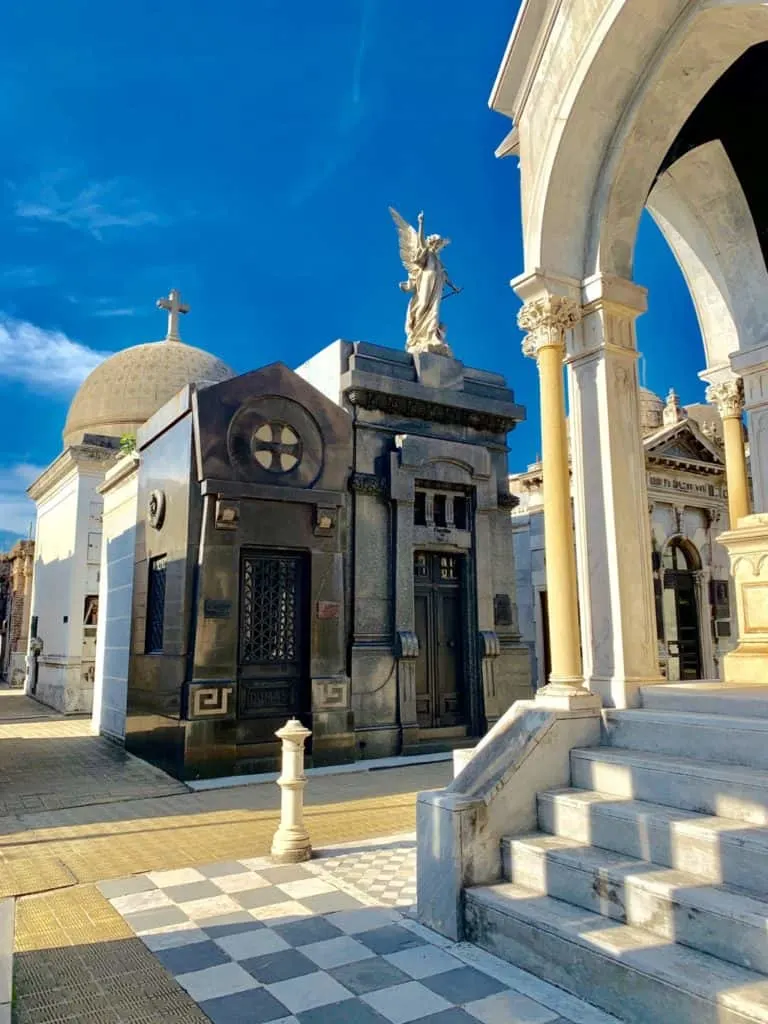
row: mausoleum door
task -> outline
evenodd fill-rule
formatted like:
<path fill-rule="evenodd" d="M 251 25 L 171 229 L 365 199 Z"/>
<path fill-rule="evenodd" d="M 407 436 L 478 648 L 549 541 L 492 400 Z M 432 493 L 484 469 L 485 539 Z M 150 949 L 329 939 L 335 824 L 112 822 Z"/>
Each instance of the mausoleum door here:
<path fill-rule="evenodd" d="M 244 551 L 241 562 L 239 663 L 238 674 L 238 718 L 245 719 L 288 717 L 306 712 L 308 703 L 307 655 L 308 647 L 308 560 L 303 553 L 283 550 Z"/>
<path fill-rule="evenodd" d="M 667 653 L 667 677 L 668 681 L 700 679 L 702 666 L 696 579 L 696 570 L 700 565 L 698 555 L 687 542 L 676 538 L 668 545 L 663 558 L 664 574 L 663 609 L 664 631 Z"/>
<path fill-rule="evenodd" d="M 460 555 L 421 551 L 414 555 L 415 624 L 419 645 L 419 654 L 416 665 L 416 697 L 418 725 L 422 728 L 460 727 L 466 723 L 463 687 L 463 650 L 462 639 L 464 630 Z"/>

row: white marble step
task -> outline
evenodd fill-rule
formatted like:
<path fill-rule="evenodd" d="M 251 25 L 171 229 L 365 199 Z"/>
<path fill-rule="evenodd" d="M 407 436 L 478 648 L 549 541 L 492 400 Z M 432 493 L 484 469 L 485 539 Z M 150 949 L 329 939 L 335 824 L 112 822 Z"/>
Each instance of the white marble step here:
<path fill-rule="evenodd" d="M 768 903 L 747 895 L 707 884 L 689 873 L 647 863 L 567 838 L 539 833 L 533 835 L 505 839 L 502 844 L 506 878 L 515 884 L 582 907 L 624 923 L 643 928 L 671 942 L 677 942 L 752 970 L 768 974 Z"/>
<path fill-rule="evenodd" d="M 571 750 L 571 780 L 574 787 L 696 811 L 760 825 L 768 824 L 768 771 L 738 766 L 711 764 L 707 762 L 653 753 L 604 747 Z"/>
<path fill-rule="evenodd" d="M 612 920 L 509 882 L 493 886 L 468 889 L 465 893 L 466 937 L 489 951 L 633 1024 L 768 1024 L 768 978 L 683 946 L 663 941 L 654 933 Z"/>
<path fill-rule="evenodd" d="M 619 798 L 609 794 L 573 789 L 560 789 L 540 793 L 537 798 L 539 826 L 543 831 L 612 851 L 641 860 L 685 871 L 699 878 L 705 884 L 727 884 L 764 898 L 768 896 L 768 829 L 727 819 L 637 800 Z"/>
<path fill-rule="evenodd" d="M 652 709 L 722 715 L 749 718 L 768 718 L 768 687 L 759 685 L 749 686 L 726 684 L 720 681 L 707 682 L 675 683 L 641 688 L 642 707 Z"/>
<path fill-rule="evenodd" d="M 716 763 L 746 766 L 768 771 L 768 719 L 731 717 L 720 714 L 703 714 L 679 711 L 660 711 L 643 708 L 629 710 L 605 709 L 603 713 L 604 742 L 611 747 L 646 751 Z"/>

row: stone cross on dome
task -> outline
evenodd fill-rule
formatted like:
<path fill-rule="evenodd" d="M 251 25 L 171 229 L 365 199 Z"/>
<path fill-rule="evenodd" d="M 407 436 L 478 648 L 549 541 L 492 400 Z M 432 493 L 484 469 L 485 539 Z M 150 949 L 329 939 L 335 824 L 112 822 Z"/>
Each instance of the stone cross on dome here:
<path fill-rule="evenodd" d="M 188 314 L 190 306 L 182 303 L 180 292 L 176 289 L 172 289 L 167 298 L 162 298 L 157 300 L 157 308 L 163 309 L 168 311 L 168 326 L 167 330 L 166 341 L 181 341 L 179 330 L 179 315 Z"/>

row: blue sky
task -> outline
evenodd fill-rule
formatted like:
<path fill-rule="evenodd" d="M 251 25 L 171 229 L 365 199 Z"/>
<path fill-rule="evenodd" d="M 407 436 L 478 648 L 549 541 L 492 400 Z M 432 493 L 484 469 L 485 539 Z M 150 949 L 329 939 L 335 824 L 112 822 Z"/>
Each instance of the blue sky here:
<path fill-rule="evenodd" d="M 427 228 L 453 238 L 445 257 L 451 277 L 464 291 L 444 308 L 449 340 L 458 359 L 506 374 L 530 419 L 510 436 L 512 467 L 523 468 L 539 450 L 535 365 L 521 355 L 515 316 L 518 303 L 507 282 L 522 269 L 517 161 L 492 155 L 510 125 L 486 104 L 518 4 L 512 0 L 415 4 L 410 0 L 310 0 L 134 1 L 129 7 L 82 0 L 8 5 L 0 41 L 0 134 L 4 141 L 0 187 L 0 528 L 24 533 L 32 514 L 23 489 L 61 449 L 61 428 L 76 384 L 106 353 L 164 336 L 165 316 L 154 309 L 155 299 L 177 286 L 193 308 L 182 324 L 185 341 L 212 351 L 241 372 L 278 359 L 295 366 L 336 337 L 401 346 L 405 298 L 396 288 L 402 275 L 389 204 L 411 219 L 424 208 Z M 651 288 L 651 308 L 638 327 L 649 387 L 664 392 L 673 384 L 685 402 L 701 400 L 703 355 L 695 316 L 676 263 L 650 221 L 641 224 L 635 279 Z"/>

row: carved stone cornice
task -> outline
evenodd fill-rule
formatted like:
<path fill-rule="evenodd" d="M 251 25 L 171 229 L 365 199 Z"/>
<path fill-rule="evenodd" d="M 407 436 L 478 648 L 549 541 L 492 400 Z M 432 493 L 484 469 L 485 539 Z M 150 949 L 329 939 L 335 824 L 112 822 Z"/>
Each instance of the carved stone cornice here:
<path fill-rule="evenodd" d="M 541 349 L 547 347 L 564 347 L 565 332 L 571 329 L 580 321 L 582 314 L 581 306 L 576 300 L 563 296 L 546 296 L 525 303 L 518 312 L 517 321 L 519 328 L 527 333 L 521 345 L 523 354 L 535 359 Z"/>
<path fill-rule="evenodd" d="M 404 395 L 387 393 L 366 388 L 352 387 L 345 394 L 351 405 L 396 416 L 436 423 L 461 425 L 496 434 L 505 434 L 516 427 L 518 420 L 513 418 L 460 407 L 431 402 Z"/>
<path fill-rule="evenodd" d="M 373 474 L 355 472 L 351 475 L 349 481 L 349 489 L 355 493 L 359 493 L 378 496 L 386 496 L 388 490 L 387 481 L 384 477 Z"/>
<path fill-rule="evenodd" d="M 498 508 L 504 510 L 514 510 L 520 503 L 520 497 L 509 492 L 499 492 L 497 496 Z"/>
<path fill-rule="evenodd" d="M 98 445 L 83 444 L 70 446 L 52 463 L 44 471 L 28 488 L 27 493 L 32 500 L 37 502 L 44 498 L 69 475 L 78 471 L 85 473 L 93 469 L 95 464 L 101 464 L 99 470 L 103 474 L 120 456 L 119 450 Z"/>
<path fill-rule="evenodd" d="M 706 390 L 706 400 L 711 404 L 715 405 L 722 419 L 740 417 L 744 408 L 744 390 L 742 378 L 735 379 L 709 385 Z"/>

